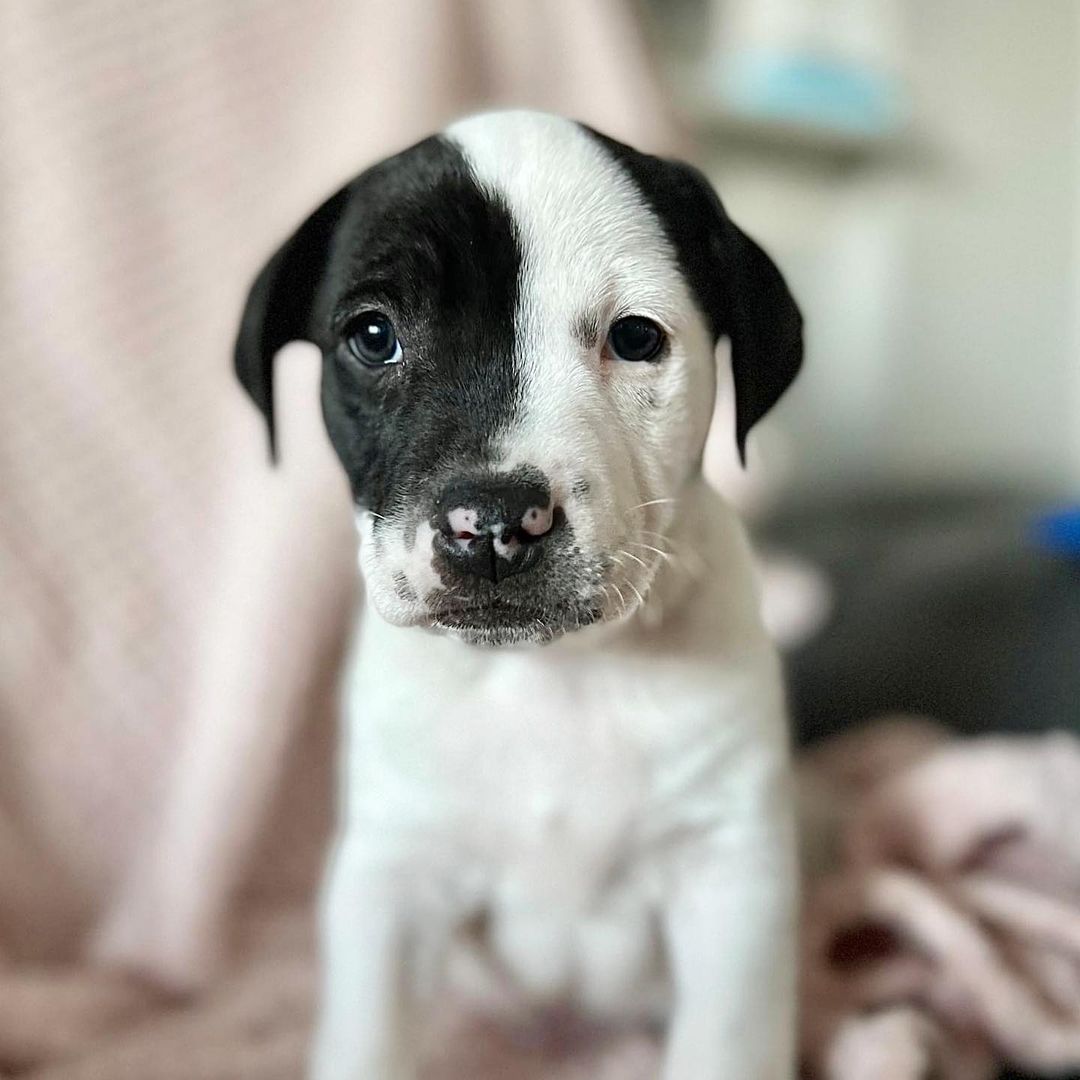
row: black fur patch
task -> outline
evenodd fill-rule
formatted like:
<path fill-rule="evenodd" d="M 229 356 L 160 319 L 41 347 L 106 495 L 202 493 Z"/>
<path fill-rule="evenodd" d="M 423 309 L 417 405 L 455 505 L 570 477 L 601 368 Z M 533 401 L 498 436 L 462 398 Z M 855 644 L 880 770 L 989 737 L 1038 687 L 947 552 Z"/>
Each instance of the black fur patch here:
<path fill-rule="evenodd" d="M 350 197 L 335 232 L 315 311 L 312 336 L 325 353 L 321 403 L 332 443 L 347 472 L 356 503 L 384 515 L 429 497 L 460 466 L 475 468 L 489 460 L 492 440 L 512 421 L 519 402 L 519 374 L 515 353 L 515 319 L 522 255 L 513 219 L 495 194 L 480 188 L 460 151 L 443 137 L 433 137 L 365 172 L 350 187 Z M 372 307 L 385 312 L 393 322 L 404 350 L 402 363 L 375 371 L 354 360 L 341 338 L 351 318 Z"/>

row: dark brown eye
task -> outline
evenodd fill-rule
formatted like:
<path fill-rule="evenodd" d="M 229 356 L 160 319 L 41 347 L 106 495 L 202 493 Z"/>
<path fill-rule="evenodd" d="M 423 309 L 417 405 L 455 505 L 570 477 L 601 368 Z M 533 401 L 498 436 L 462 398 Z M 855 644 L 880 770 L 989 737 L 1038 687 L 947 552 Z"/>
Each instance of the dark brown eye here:
<path fill-rule="evenodd" d="M 655 359 L 663 348 L 666 339 L 663 331 L 653 320 L 640 316 L 627 316 L 616 321 L 609 330 L 608 343 L 610 350 L 616 358 L 627 361 L 649 361 Z"/>
<path fill-rule="evenodd" d="M 390 319 L 381 312 L 372 310 L 362 313 L 348 327 L 345 339 L 350 353 L 359 361 L 369 367 L 382 367 L 397 363 L 402 359 L 402 348 Z"/>

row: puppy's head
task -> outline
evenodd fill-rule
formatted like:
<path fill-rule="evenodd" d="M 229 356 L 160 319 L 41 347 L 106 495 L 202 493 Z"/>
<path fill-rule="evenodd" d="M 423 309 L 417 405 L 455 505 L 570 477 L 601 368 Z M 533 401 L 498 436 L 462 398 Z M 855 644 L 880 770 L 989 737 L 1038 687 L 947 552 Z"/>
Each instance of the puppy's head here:
<path fill-rule="evenodd" d="M 734 226 L 701 174 L 685 165 L 641 154 L 573 122 L 537 114 L 514 112 L 472 117 L 367 170 L 315 211 L 264 267 L 249 295 L 236 348 L 237 374 L 268 420 L 273 453 L 272 359 L 279 347 L 296 337 L 312 340 L 324 351 L 322 403 L 330 438 L 350 480 L 361 534 L 361 562 L 370 596 L 379 612 L 393 623 L 445 628 L 479 644 L 544 641 L 587 624 L 626 617 L 643 602 L 664 555 L 676 494 L 698 465 L 714 402 L 716 340 L 731 338 L 738 446 L 793 379 L 801 363 L 801 319 L 780 274 L 762 250 Z"/>

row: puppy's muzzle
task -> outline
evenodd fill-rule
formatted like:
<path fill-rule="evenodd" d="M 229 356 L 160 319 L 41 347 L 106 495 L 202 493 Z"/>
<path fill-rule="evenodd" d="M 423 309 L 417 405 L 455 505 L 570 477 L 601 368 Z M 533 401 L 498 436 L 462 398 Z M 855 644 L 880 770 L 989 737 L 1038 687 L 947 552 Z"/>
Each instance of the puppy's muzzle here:
<path fill-rule="evenodd" d="M 553 506 L 550 489 L 542 482 L 517 480 L 504 476 L 457 480 L 448 485 L 436 502 L 436 528 L 435 547 L 438 554 L 456 569 L 488 580 L 497 586 L 505 578 L 533 569 L 542 561 L 545 543 L 566 522 L 563 510 Z"/>

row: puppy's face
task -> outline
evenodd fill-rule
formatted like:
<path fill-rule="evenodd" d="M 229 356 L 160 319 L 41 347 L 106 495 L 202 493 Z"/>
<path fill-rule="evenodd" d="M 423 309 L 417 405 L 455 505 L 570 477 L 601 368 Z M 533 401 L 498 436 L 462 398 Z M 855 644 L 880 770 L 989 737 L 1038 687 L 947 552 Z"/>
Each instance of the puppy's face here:
<path fill-rule="evenodd" d="M 392 623 L 442 628 L 484 645 L 545 640 L 599 621 L 626 618 L 643 602 L 665 553 L 677 493 L 698 464 L 714 401 L 716 338 L 732 337 L 739 443 L 795 375 L 802 357 L 799 314 L 773 264 L 729 220 L 699 174 L 681 165 L 642 155 L 569 121 L 536 114 L 503 112 L 468 119 L 367 171 L 319 208 L 266 266 L 251 292 L 237 346 L 238 373 L 272 425 L 272 353 L 293 337 L 308 337 L 324 350 L 323 410 L 332 443 L 347 473 L 355 500 L 366 584 L 376 609 Z"/>

